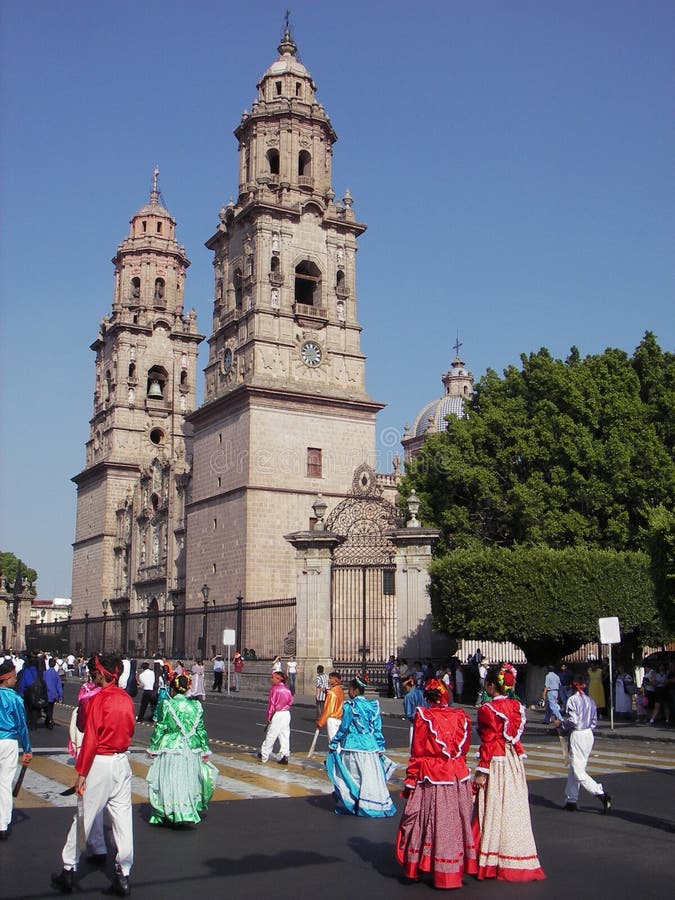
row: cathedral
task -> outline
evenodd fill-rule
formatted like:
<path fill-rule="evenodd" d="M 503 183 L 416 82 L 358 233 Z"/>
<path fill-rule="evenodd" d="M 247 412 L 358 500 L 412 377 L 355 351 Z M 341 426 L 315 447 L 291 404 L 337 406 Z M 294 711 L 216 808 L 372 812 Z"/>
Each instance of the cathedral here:
<path fill-rule="evenodd" d="M 275 60 L 258 82 L 256 98 L 234 131 L 239 147 L 238 199 L 220 210 L 217 226 L 205 245 L 213 252 L 214 291 L 203 404 L 196 408 L 197 356 L 201 341 L 195 312 L 184 310 L 185 279 L 190 263 L 175 234 L 176 222 L 164 205 L 155 171 L 149 201 L 131 218 L 130 231 L 115 253 L 112 313 L 104 317 L 92 349 L 96 356 L 93 408 L 83 470 L 73 479 L 78 488 L 72 595 L 74 616 L 196 607 L 203 602 L 202 586 L 207 584 L 214 604 L 243 595 L 249 602 L 296 595 L 297 557 L 285 535 L 310 529 L 317 523 L 313 507 L 333 509 L 353 492 L 355 470 L 362 473 L 362 486 L 377 482 L 378 495 L 394 502 L 399 474 L 375 475 L 376 415 L 383 406 L 368 395 L 365 385 L 365 358 L 361 351 L 356 288 L 357 240 L 367 227 L 357 219 L 349 190 L 338 200 L 331 184 L 333 146 L 338 138 L 287 26 Z"/>

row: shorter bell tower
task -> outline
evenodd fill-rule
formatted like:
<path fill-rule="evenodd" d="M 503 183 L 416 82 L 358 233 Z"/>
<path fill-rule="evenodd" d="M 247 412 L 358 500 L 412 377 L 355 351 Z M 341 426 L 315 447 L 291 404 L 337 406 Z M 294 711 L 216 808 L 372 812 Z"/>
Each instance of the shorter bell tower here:
<path fill-rule="evenodd" d="M 112 312 L 104 317 L 91 349 L 95 352 L 95 381 L 90 433 L 86 446 L 84 469 L 73 479 L 77 486 L 77 512 L 73 562 L 72 607 L 74 616 L 97 615 L 108 608 L 114 613 L 158 609 L 170 601 L 180 601 L 184 590 L 185 544 L 185 502 L 190 476 L 192 430 L 185 417 L 196 407 L 196 379 L 198 346 L 201 341 L 194 310 L 184 314 L 184 289 L 189 260 L 176 238 L 176 221 L 165 207 L 158 186 L 159 171 L 154 171 L 149 201 L 131 219 L 129 233 L 113 257 L 114 273 Z M 128 646 L 144 642 L 131 635 Z"/>

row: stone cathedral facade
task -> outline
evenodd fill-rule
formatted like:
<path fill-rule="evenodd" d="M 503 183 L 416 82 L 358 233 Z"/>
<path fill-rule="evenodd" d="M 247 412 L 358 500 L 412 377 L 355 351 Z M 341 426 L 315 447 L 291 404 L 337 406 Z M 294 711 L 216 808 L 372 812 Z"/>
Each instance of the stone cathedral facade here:
<path fill-rule="evenodd" d="M 220 210 L 218 226 L 206 245 L 213 253 L 214 297 L 203 405 L 195 409 L 197 350 L 201 340 L 194 312 L 184 314 L 183 295 L 188 260 L 175 238 L 175 221 L 161 203 L 155 175 L 150 201 L 131 219 L 131 232 L 116 253 L 112 317 L 104 317 L 96 342 L 96 385 L 85 467 L 75 478 L 78 490 L 72 597 L 74 616 L 100 613 L 102 597 L 109 600 L 115 612 L 202 605 L 201 586 L 207 582 L 214 602 L 229 602 L 240 593 L 250 601 L 295 595 L 297 559 L 284 534 L 311 527 L 312 505 L 319 493 L 331 509 L 351 493 L 355 469 L 375 466 L 377 403 L 367 394 L 356 295 L 357 240 L 367 227 L 357 219 L 348 189 L 338 200 L 330 179 L 336 134 L 287 27 L 276 60 L 261 77 L 250 113 L 246 110 L 234 133 L 239 143 L 238 199 Z M 398 475 L 377 476 L 385 496 L 393 501 Z"/>

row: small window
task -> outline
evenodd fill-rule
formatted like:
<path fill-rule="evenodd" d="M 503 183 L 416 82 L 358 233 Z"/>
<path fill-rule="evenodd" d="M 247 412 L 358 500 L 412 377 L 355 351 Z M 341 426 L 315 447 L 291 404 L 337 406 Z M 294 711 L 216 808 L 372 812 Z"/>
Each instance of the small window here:
<path fill-rule="evenodd" d="M 309 152 L 305 150 L 299 152 L 298 161 L 298 175 L 302 177 L 307 177 L 311 176 L 311 156 Z"/>
<path fill-rule="evenodd" d="M 280 261 L 279 257 L 275 255 L 271 258 L 270 267 L 271 272 L 277 274 L 280 270 Z"/>
<path fill-rule="evenodd" d="M 345 274 L 343 270 L 338 270 L 336 280 L 336 290 L 339 292 L 343 292 L 345 289 Z"/>
<path fill-rule="evenodd" d="M 217 518 L 214 517 L 213 520 L 213 530 L 217 530 Z"/>
<path fill-rule="evenodd" d="M 269 169 L 270 174 L 279 174 L 279 159 L 280 161 L 279 151 L 275 149 L 268 150 L 266 155 L 267 157 Z"/>
<path fill-rule="evenodd" d="M 277 96 L 281 96 L 282 90 L 282 82 L 278 80 L 275 84 L 276 94 Z"/>
<path fill-rule="evenodd" d="M 162 222 L 157 222 L 157 233 L 160 234 L 162 233 Z"/>
<path fill-rule="evenodd" d="M 295 87 L 295 91 L 296 97 L 300 97 L 301 95 L 301 84 L 300 82 L 296 82 Z"/>
<path fill-rule="evenodd" d="M 136 366 L 134 362 L 129 363 L 128 372 L 128 378 L 133 380 L 136 376 Z"/>
<path fill-rule="evenodd" d="M 218 436 L 218 443 L 221 444 L 222 444 L 222 433 L 219 433 Z"/>
<path fill-rule="evenodd" d="M 182 370 L 181 372 L 180 379 L 180 385 L 184 387 L 186 387 L 188 383 L 188 374 L 186 370 Z"/>
<path fill-rule="evenodd" d="M 217 479 L 217 485 L 220 489 L 222 486 L 222 478 L 219 476 Z"/>
<path fill-rule="evenodd" d="M 212 574 L 216 574 L 217 570 L 217 568 L 216 563 L 213 563 L 212 566 Z"/>
<path fill-rule="evenodd" d="M 147 223 L 146 221 L 142 221 L 142 229 L 143 233 L 146 233 L 147 231 Z"/>
<path fill-rule="evenodd" d="M 156 278 L 155 283 L 153 302 L 158 305 L 164 305 L 165 286 L 165 282 L 163 278 Z"/>
<path fill-rule="evenodd" d="M 311 477 L 322 478 L 322 450 L 318 448 L 307 448 L 307 476 Z"/>
<path fill-rule="evenodd" d="M 141 287 L 140 278 L 135 276 L 131 281 L 131 296 L 132 300 L 136 300 L 140 298 Z"/>
<path fill-rule="evenodd" d="M 237 310 L 241 310 L 243 305 L 242 282 L 242 276 L 241 271 L 237 270 L 234 274 L 233 279 L 233 285 L 235 297 L 235 307 Z"/>
<path fill-rule="evenodd" d="M 164 441 L 164 432 L 159 428 L 154 428 L 150 433 L 150 438 L 151 442 L 155 445 L 161 445 Z"/>

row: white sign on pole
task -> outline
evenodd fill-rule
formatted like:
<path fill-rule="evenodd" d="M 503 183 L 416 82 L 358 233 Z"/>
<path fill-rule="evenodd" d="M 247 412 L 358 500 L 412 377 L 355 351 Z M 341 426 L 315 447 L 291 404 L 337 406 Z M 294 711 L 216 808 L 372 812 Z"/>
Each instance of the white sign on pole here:
<path fill-rule="evenodd" d="M 621 642 L 620 626 L 618 617 L 607 617 L 598 619 L 600 634 L 600 643 L 607 644 L 615 644 Z"/>
<path fill-rule="evenodd" d="M 235 629 L 223 629 L 223 646 L 230 647 L 235 645 Z"/>

